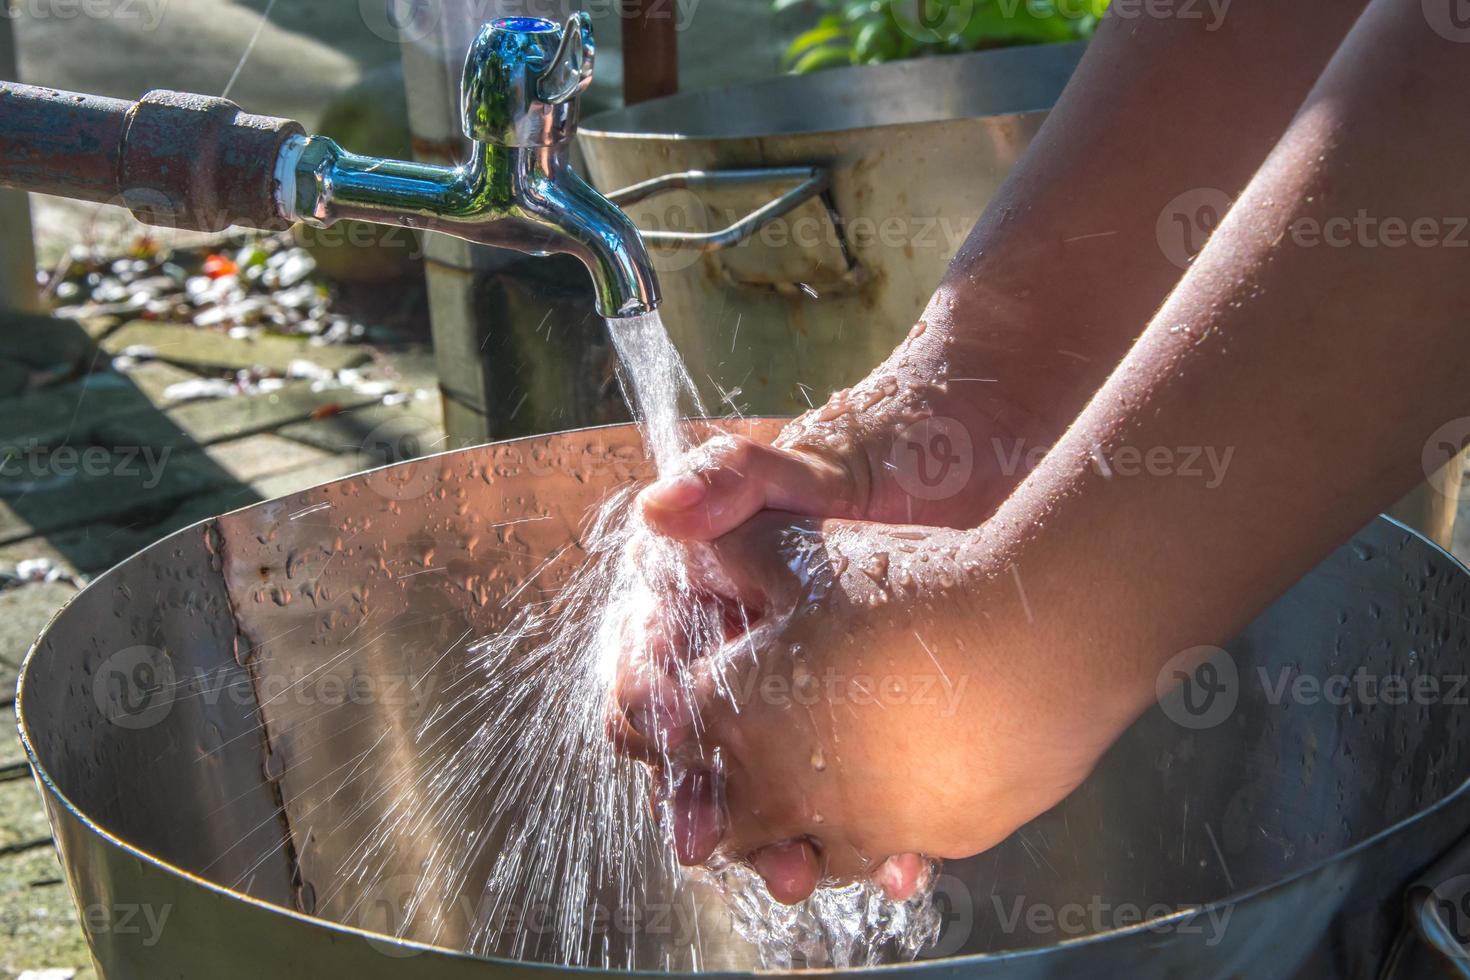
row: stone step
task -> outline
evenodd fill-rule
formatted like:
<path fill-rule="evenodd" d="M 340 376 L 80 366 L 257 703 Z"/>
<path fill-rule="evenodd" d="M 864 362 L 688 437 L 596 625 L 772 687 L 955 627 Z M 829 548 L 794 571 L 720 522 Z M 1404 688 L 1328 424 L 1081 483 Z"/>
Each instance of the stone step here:
<path fill-rule="evenodd" d="M 133 321 L 124 324 L 106 337 L 100 345 L 106 353 L 116 355 L 131 347 L 146 348 L 158 358 L 172 363 L 195 368 L 245 369 L 259 366 L 277 373 L 285 373 L 291 361 L 306 360 L 333 371 L 358 365 L 369 359 L 367 351 L 360 347 L 340 345 L 311 346 L 305 338 L 268 334 L 246 339 L 231 338 L 228 334 L 195 326 L 145 321 Z"/>
<path fill-rule="evenodd" d="M 98 420 L 91 432 L 91 439 L 98 445 L 191 448 L 278 428 L 293 422 L 375 403 L 380 400 L 380 396 L 360 394 L 346 387 L 313 392 L 310 381 L 288 382 L 278 391 L 231 398 L 197 400 L 145 413 L 134 412 L 118 418 Z"/>

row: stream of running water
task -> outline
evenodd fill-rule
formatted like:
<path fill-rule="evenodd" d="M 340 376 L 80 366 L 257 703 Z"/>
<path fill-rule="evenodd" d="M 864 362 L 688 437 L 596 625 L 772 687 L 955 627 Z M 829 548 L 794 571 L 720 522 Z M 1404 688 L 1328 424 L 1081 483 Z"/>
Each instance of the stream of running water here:
<path fill-rule="evenodd" d="M 393 804 L 354 862 L 363 877 L 406 828 L 433 823 L 437 839 L 458 842 L 426 855 L 414 907 L 402 919 L 420 938 L 442 926 L 439 909 L 474 889 L 489 866 L 465 945 L 473 952 L 582 966 L 682 970 L 727 969 L 758 964 L 765 968 L 867 965 L 914 956 L 938 935 L 939 917 L 928 894 L 893 903 L 871 882 L 823 887 L 803 904 L 787 907 L 772 900 L 759 878 L 740 862 L 694 872 L 677 867 L 669 835 L 673 822 L 666 801 L 657 820 L 648 803 L 653 776 L 647 768 L 618 754 L 606 735 L 605 715 L 619 651 L 628 643 L 628 626 L 645 620 L 653 609 L 678 621 L 696 649 L 717 650 L 725 625 L 691 589 L 685 546 L 649 533 L 631 506 L 633 487 L 606 500 L 579 541 L 588 559 L 551 602 L 526 604 L 503 631 L 475 642 L 465 671 L 450 680 L 451 697 L 417 729 L 417 746 L 431 759 L 435 778 L 420 793 Z M 682 418 L 705 414 L 693 384 L 657 314 L 607 322 L 620 363 L 622 387 L 659 473 L 672 472 L 690 442 Z M 731 932 L 747 950 L 728 959 Z"/>

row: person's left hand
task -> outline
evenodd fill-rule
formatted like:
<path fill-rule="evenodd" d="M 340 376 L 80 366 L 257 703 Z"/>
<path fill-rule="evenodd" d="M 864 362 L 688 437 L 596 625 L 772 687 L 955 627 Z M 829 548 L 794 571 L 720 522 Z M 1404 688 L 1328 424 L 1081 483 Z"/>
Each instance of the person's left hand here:
<path fill-rule="evenodd" d="M 661 598 L 647 622 L 632 624 L 609 716 L 614 737 L 630 752 L 667 771 L 678 859 L 691 866 L 718 856 L 751 862 L 779 901 L 799 902 L 822 881 L 874 876 L 892 898 L 908 897 L 919 883 L 929 857 L 964 857 L 989 848 L 1071 792 L 1137 711 L 1138 692 L 1079 688 L 1082 651 L 1038 649 L 1022 601 L 1008 575 L 990 569 L 971 532 L 838 521 L 793 523 L 791 516 L 766 512 L 708 546 L 696 546 L 690 566 L 694 598 Z M 695 641 L 682 603 L 696 603 L 718 633 Z"/>

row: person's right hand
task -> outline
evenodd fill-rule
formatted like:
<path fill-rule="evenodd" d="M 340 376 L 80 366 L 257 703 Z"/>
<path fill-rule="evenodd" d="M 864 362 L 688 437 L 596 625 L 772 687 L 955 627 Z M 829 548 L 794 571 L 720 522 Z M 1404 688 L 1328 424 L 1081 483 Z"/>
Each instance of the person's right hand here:
<path fill-rule="evenodd" d="M 1027 474 L 1056 433 L 1034 415 L 1001 395 L 996 380 L 952 366 L 949 341 L 920 322 L 902 345 L 863 381 L 789 423 L 770 446 L 739 436 L 717 436 L 686 455 L 684 469 L 645 488 L 638 501 L 653 530 L 679 540 L 710 541 L 732 530 L 762 510 L 779 510 L 807 517 L 828 517 L 958 528 L 973 528 L 989 515 Z"/>

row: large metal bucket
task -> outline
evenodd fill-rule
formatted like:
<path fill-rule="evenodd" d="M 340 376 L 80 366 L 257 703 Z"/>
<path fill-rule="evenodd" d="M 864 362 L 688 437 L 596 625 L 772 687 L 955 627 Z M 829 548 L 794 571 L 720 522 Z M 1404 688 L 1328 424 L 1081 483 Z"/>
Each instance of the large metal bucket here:
<path fill-rule="evenodd" d="M 617 199 L 649 237 L 664 294 L 663 318 L 710 406 L 718 410 L 725 392 L 741 389 L 733 401 L 750 414 L 789 414 L 823 401 L 829 391 L 854 382 L 885 357 L 914 323 L 964 238 L 1038 129 L 1081 57 L 1083 44 L 997 50 L 843 69 L 673 96 L 587 118 L 577 137 L 594 184 Z"/>
<path fill-rule="evenodd" d="M 387 936 L 427 854 L 463 845 L 451 823 L 429 819 L 391 843 L 392 860 L 356 868 L 362 835 L 426 773 L 414 723 L 449 696 L 433 679 L 462 669 L 466 636 L 489 633 L 579 565 L 578 532 L 589 506 L 646 471 L 636 429 L 612 426 L 480 447 L 388 467 L 238 511 L 173 534 L 96 580 L 55 617 L 30 653 L 21 678 L 20 723 L 96 961 L 106 980 L 258 980 L 263 977 L 446 978 L 546 974 L 550 968 L 455 953 L 458 900 L 477 901 L 474 875 L 461 896 L 440 896 L 437 923 L 415 917 L 403 942 Z M 1468 865 L 1452 850 L 1470 822 L 1465 694 L 1470 572 L 1415 534 L 1380 518 L 1331 556 L 1260 617 L 1186 687 L 1137 722 L 1078 793 L 988 854 L 947 865 L 940 883 L 949 922 L 932 961 L 886 970 L 884 976 L 1322 978 L 1426 975 L 1425 950 L 1462 969 Z M 1374 679 L 1400 678 L 1412 696 L 1334 697 L 1330 678 L 1361 670 Z M 700 918 L 711 966 L 735 970 L 749 961 L 713 916 Z M 748 422 L 749 432 L 768 437 L 774 423 Z M 1298 678 L 1321 684 L 1311 697 Z"/>

